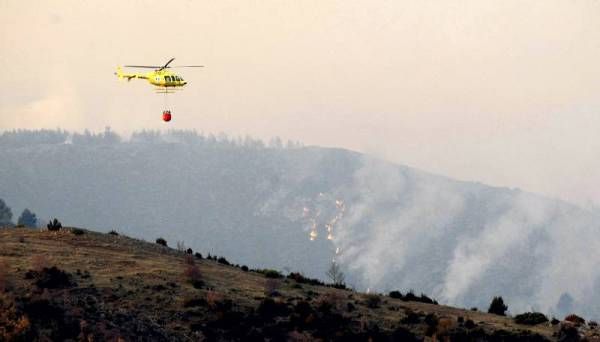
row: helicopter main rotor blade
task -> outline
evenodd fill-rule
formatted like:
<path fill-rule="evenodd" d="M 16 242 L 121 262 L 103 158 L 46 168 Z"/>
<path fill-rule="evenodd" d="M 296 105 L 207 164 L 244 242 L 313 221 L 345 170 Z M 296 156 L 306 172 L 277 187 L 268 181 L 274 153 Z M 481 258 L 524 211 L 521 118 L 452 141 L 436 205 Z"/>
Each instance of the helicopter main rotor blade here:
<path fill-rule="evenodd" d="M 135 65 L 125 65 L 124 67 L 141 68 L 149 68 L 158 69 L 163 67 L 160 66 L 151 66 Z"/>
<path fill-rule="evenodd" d="M 171 58 L 164 66 L 159 69 L 161 70 L 169 67 L 167 66 L 176 58 Z"/>
<path fill-rule="evenodd" d="M 167 68 L 177 68 L 192 67 L 205 67 L 202 65 L 184 65 L 180 66 L 171 66 Z"/>

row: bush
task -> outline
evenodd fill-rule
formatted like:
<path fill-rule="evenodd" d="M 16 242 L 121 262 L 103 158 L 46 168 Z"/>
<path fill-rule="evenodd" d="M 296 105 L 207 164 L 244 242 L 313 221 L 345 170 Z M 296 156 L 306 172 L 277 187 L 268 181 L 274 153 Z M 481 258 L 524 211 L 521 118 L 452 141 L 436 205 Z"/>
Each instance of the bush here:
<path fill-rule="evenodd" d="M 465 328 L 470 329 L 472 329 L 476 327 L 476 325 L 473 320 L 469 319 L 465 322 Z"/>
<path fill-rule="evenodd" d="M 36 279 L 35 285 L 40 288 L 57 289 L 69 288 L 77 285 L 72 279 L 71 275 L 59 269 L 55 266 L 49 268 L 44 268 L 39 272 L 30 270 L 26 274 L 26 279 Z"/>
<path fill-rule="evenodd" d="M 527 312 L 525 313 L 519 314 L 514 317 L 514 319 L 515 323 L 520 324 L 531 325 L 535 325 L 543 323 L 548 322 L 548 318 L 543 314 L 539 312 Z"/>
<path fill-rule="evenodd" d="M 263 318 L 268 319 L 272 318 L 276 316 L 285 316 L 289 315 L 290 311 L 286 304 L 279 302 L 274 301 L 272 298 L 265 298 L 260 304 L 257 310 L 258 314 Z"/>
<path fill-rule="evenodd" d="M 424 303 L 433 304 L 437 305 L 438 303 L 436 300 L 432 299 L 424 294 L 423 293 L 419 296 L 421 297 L 415 295 L 411 289 L 406 295 L 402 295 L 402 293 L 398 291 L 393 291 L 389 292 L 388 296 L 392 298 L 399 299 L 400 299 L 404 301 L 411 301 Z"/>
<path fill-rule="evenodd" d="M 320 295 L 316 300 L 316 304 L 317 310 L 323 313 L 330 313 L 333 309 L 337 311 L 341 309 L 343 301 L 343 297 L 337 292 L 331 292 Z"/>
<path fill-rule="evenodd" d="M 399 299 L 403 299 L 403 296 L 401 292 L 397 291 L 394 290 L 394 291 L 389 292 L 388 296 L 392 298 Z"/>
<path fill-rule="evenodd" d="M 248 266 L 244 265 L 242 267 L 241 265 L 241 270 L 245 272 L 248 272 L 249 270 Z"/>
<path fill-rule="evenodd" d="M 193 254 L 193 250 L 190 248 L 188 248 L 186 252 L 187 254 L 192 255 Z"/>
<path fill-rule="evenodd" d="M 197 252 L 193 255 L 198 259 L 202 259 L 202 254 L 198 252 Z"/>
<path fill-rule="evenodd" d="M 303 283 L 313 285 L 324 285 L 324 284 L 321 280 L 306 277 L 300 273 L 296 272 L 291 272 L 293 273 L 288 274 L 286 278 L 294 280 L 299 283 Z"/>
<path fill-rule="evenodd" d="M 156 241 L 157 244 L 167 247 L 167 241 L 163 238 L 157 238 Z"/>
<path fill-rule="evenodd" d="M 82 235 L 86 232 L 82 229 L 76 228 L 72 228 L 71 231 L 72 234 L 77 235 Z"/>
<path fill-rule="evenodd" d="M 230 265 L 230 264 L 227 260 L 227 259 L 223 257 L 219 257 L 217 260 L 218 263 L 226 265 Z"/>
<path fill-rule="evenodd" d="M 264 269 L 266 270 L 261 270 L 263 271 L 259 273 L 263 273 L 266 278 L 271 278 L 276 279 L 283 278 L 283 275 L 279 272 L 275 270 L 269 269 Z"/>
<path fill-rule="evenodd" d="M 567 321 L 571 322 L 577 325 L 580 325 L 585 324 L 585 319 L 584 319 L 581 317 L 574 314 L 569 314 L 571 315 L 566 316 L 564 320 Z"/>
<path fill-rule="evenodd" d="M 406 312 L 406 316 L 401 319 L 401 323 L 404 324 L 419 324 L 420 322 L 420 316 L 416 313 L 410 309 L 407 309 Z"/>
<path fill-rule="evenodd" d="M 508 307 L 505 305 L 501 296 L 497 297 L 494 297 L 488 309 L 488 313 L 496 314 L 497 315 L 505 316 L 505 313 Z"/>
<path fill-rule="evenodd" d="M 434 300 L 422 293 L 420 297 L 417 301 L 424 303 L 433 304 L 437 305 L 439 303 L 435 300 Z"/>
<path fill-rule="evenodd" d="M 184 276 L 189 283 L 195 288 L 199 289 L 203 287 L 204 283 L 201 273 L 198 267 L 195 263 L 193 255 L 186 254 L 184 260 L 185 263 Z"/>
<path fill-rule="evenodd" d="M 378 308 L 380 303 L 381 303 L 381 297 L 380 299 L 379 295 L 373 294 L 370 294 L 366 295 L 366 303 L 367 307 L 372 308 Z"/>
<path fill-rule="evenodd" d="M 418 301 L 419 297 L 418 297 L 414 294 L 412 290 L 411 290 L 404 296 L 403 300 L 406 301 Z"/>
<path fill-rule="evenodd" d="M 113 230 L 112 230 L 107 233 L 110 235 L 119 236 L 119 233 L 117 231 Z"/>
<path fill-rule="evenodd" d="M 59 231 L 62 227 L 62 225 L 60 221 L 56 218 L 54 218 L 54 219 L 49 222 L 48 221 L 47 228 L 50 231 Z"/>

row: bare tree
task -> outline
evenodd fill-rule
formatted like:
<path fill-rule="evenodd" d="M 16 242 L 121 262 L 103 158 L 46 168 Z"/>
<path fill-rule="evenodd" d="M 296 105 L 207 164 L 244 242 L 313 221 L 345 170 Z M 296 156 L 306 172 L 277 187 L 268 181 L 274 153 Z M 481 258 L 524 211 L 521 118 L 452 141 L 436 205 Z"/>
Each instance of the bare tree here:
<path fill-rule="evenodd" d="M 331 265 L 327 272 L 326 273 L 327 277 L 331 280 L 333 284 L 338 285 L 343 285 L 345 281 L 345 276 L 340 267 L 335 261 L 332 261 Z"/>

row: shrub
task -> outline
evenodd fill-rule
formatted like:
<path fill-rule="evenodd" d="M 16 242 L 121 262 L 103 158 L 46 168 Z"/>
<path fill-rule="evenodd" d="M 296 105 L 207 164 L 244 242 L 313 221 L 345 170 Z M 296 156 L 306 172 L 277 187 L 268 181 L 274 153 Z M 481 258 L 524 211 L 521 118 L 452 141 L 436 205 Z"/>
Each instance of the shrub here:
<path fill-rule="evenodd" d="M 543 323 L 548 322 L 548 318 L 543 314 L 539 312 L 527 312 L 525 313 L 519 314 L 514 317 L 514 319 L 515 323 L 520 324 L 530 325 L 534 325 Z"/>
<path fill-rule="evenodd" d="M 494 297 L 488 309 L 488 313 L 496 314 L 497 315 L 505 316 L 505 313 L 508 307 L 505 305 L 501 296 L 497 297 Z"/>
<path fill-rule="evenodd" d="M 416 296 L 412 290 L 411 290 L 404 296 L 403 300 L 406 301 L 418 301 L 419 297 Z"/>
<path fill-rule="evenodd" d="M 589 327 L 593 329 L 596 329 L 594 328 L 598 327 L 598 323 L 595 321 L 589 321 L 588 324 Z"/>
<path fill-rule="evenodd" d="M 286 276 L 288 277 L 286 278 L 294 280 L 299 283 L 303 283 L 313 285 L 324 285 L 324 284 L 321 280 L 305 277 L 305 276 L 298 272 L 292 272 Z"/>
<path fill-rule="evenodd" d="M 347 289 L 346 285 L 344 284 L 346 283 L 332 283 L 334 284 L 329 284 L 326 286 L 338 289 L 342 289 L 343 290 Z"/>
<path fill-rule="evenodd" d="M 575 323 L 573 324 L 580 325 L 585 324 L 585 319 L 584 319 L 581 317 L 574 314 L 569 314 L 571 315 L 566 316 L 564 320 L 570 322 Z"/>
<path fill-rule="evenodd" d="M 257 312 L 260 316 L 267 319 L 272 318 L 276 316 L 288 316 L 290 310 L 285 303 L 277 302 L 271 298 L 265 298 L 259 305 Z"/>
<path fill-rule="evenodd" d="M 317 308 L 320 312 L 327 313 L 331 312 L 331 310 L 340 310 L 343 301 L 343 297 L 339 293 L 335 292 L 330 292 L 322 295 L 317 298 L 316 303 Z"/>
<path fill-rule="evenodd" d="M 266 278 L 271 278 L 276 279 L 283 278 L 283 275 L 279 272 L 275 270 L 270 269 L 266 269 L 262 271 L 262 272 Z"/>
<path fill-rule="evenodd" d="M 86 232 L 82 229 L 76 228 L 72 228 L 71 231 L 72 234 L 77 235 L 82 235 Z"/>
<path fill-rule="evenodd" d="M 197 252 L 193 255 L 198 259 L 202 259 L 202 254 L 198 252 Z"/>
<path fill-rule="evenodd" d="M 553 325 L 556 325 L 560 323 L 560 321 L 554 317 L 553 317 L 551 321 L 549 322 Z"/>
<path fill-rule="evenodd" d="M 424 323 L 427 325 L 426 336 L 431 336 L 437 332 L 437 328 L 439 320 L 437 316 L 432 313 L 430 313 L 425 316 Z"/>
<path fill-rule="evenodd" d="M 366 303 L 367 307 L 372 308 L 378 308 L 380 303 L 381 303 L 381 297 L 380 299 L 379 295 L 373 294 L 370 294 L 366 295 Z"/>
<path fill-rule="evenodd" d="M 156 241 L 157 244 L 167 247 L 167 241 L 163 238 L 159 237 L 161 238 L 157 238 Z"/>
<path fill-rule="evenodd" d="M 62 227 L 62 225 L 60 221 L 56 218 L 54 218 L 54 219 L 49 222 L 48 221 L 47 228 L 50 231 L 59 231 Z"/>
<path fill-rule="evenodd" d="M 26 278 L 31 279 L 31 278 L 36 279 L 35 283 L 37 287 L 42 288 L 55 289 L 59 289 L 72 287 L 78 285 L 72 281 L 72 276 L 66 272 L 59 269 L 55 266 L 49 268 L 43 268 L 41 272 L 33 271 L 28 271 L 26 274 Z"/>
<path fill-rule="evenodd" d="M 580 341 L 581 339 L 579 335 L 578 329 L 574 326 L 569 324 L 561 324 L 558 334 L 558 341 Z"/>
<path fill-rule="evenodd" d="M 217 260 L 218 263 L 226 265 L 230 265 L 230 264 L 227 259 L 223 257 L 219 257 Z"/>
<path fill-rule="evenodd" d="M 201 289 L 204 284 L 201 273 L 198 267 L 194 264 L 189 264 L 187 262 L 184 271 L 184 275 L 188 281 L 192 284 L 193 287 L 199 289 L 200 287 Z"/>
<path fill-rule="evenodd" d="M 472 329 L 476 327 L 476 325 L 473 320 L 469 319 L 467 320 L 466 320 L 465 324 L 465 328 L 470 329 Z"/>
<path fill-rule="evenodd" d="M 245 272 L 248 272 L 249 270 L 248 266 L 244 265 L 242 267 L 241 265 L 241 270 Z"/>
<path fill-rule="evenodd" d="M 420 322 L 420 316 L 412 310 L 411 309 L 407 309 L 405 313 L 406 313 L 406 316 L 401 319 L 401 323 L 406 324 L 419 324 Z"/>
<path fill-rule="evenodd" d="M 392 298 L 398 299 L 402 299 L 403 297 L 402 293 L 398 291 L 394 290 L 394 291 L 389 292 L 388 296 Z"/>
<path fill-rule="evenodd" d="M 422 293 L 420 297 L 417 301 L 424 303 L 433 304 L 437 305 L 438 304 L 436 300 L 434 300 Z"/>
<path fill-rule="evenodd" d="M 184 257 L 185 268 L 184 271 L 184 277 L 196 288 L 201 288 L 204 284 L 202 278 L 201 273 L 199 269 L 195 263 L 194 257 L 190 254 L 186 254 Z"/>
<path fill-rule="evenodd" d="M 107 233 L 110 235 L 119 236 L 119 233 L 117 231 L 113 230 L 112 230 Z"/>
<path fill-rule="evenodd" d="M 193 254 L 193 250 L 190 248 L 188 248 L 186 252 L 187 254 L 192 255 Z"/>

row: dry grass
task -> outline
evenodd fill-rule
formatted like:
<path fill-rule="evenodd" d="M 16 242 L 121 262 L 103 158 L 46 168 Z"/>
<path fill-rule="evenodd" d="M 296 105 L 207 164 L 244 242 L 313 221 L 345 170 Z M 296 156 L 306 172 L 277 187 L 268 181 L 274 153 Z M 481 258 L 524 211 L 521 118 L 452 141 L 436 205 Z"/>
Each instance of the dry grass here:
<path fill-rule="evenodd" d="M 373 296 L 325 287 L 302 284 L 301 288 L 293 287 L 295 280 L 278 280 L 276 285 L 269 283 L 262 274 L 247 272 L 206 259 L 195 260 L 176 250 L 119 235 L 104 234 L 87 231 L 82 235 L 75 235 L 65 230 L 56 232 L 27 229 L 1 229 L 0 234 L 0 291 L 10 282 L 23 293 L 30 291 L 32 284 L 22 276 L 28 269 L 39 269 L 54 265 L 72 274 L 78 274 L 87 270 L 91 276 L 76 278 L 80 290 L 92 288 L 108 298 L 119 297 L 108 304 L 135 315 L 143 315 L 144 319 L 170 331 L 177 331 L 192 339 L 186 332 L 190 324 L 205 321 L 210 313 L 196 313 L 188 318 L 185 324 L 171 318 L 178 317 L 186 310 L 183 306 L 184 298 L 205 298 L 209 307 L 214 308 L 224 299 L 231 300 L 239 310 L 255 309 L 266 295 L 275 290 L 279 293 L 282 301 L 308 298 L 315 306 L 320 302 L 326 302 L 360 325 L 360 322 L 376 322 L 380 329 L 393 329 L 409 310 L 422 314 L 433 313 L 439 318 L 438 332 L 442 334 L 456 326 L 458 317 L 464 317 L 465 321 L 471 319 L 480 327 L 486 330 L 529 330 L 551 339 L 556 328 L 546 324 L 535 326 L 522 326 L 515 324 L 511 318 L 439 305 L 403 301 L 382 296 L 380 302 L 370 308 L 365 304 L 372 300 Z M 183 278 L 198 275 L 206 285 L 199 290 Z M 293 331 L 289 338 L 293 340 L 303 340 L 307 335 Z M 347 303 L 355 304 L 356 310 L 345 312 Z M 25 242 L 18 242 L 21 235 Z"/>

